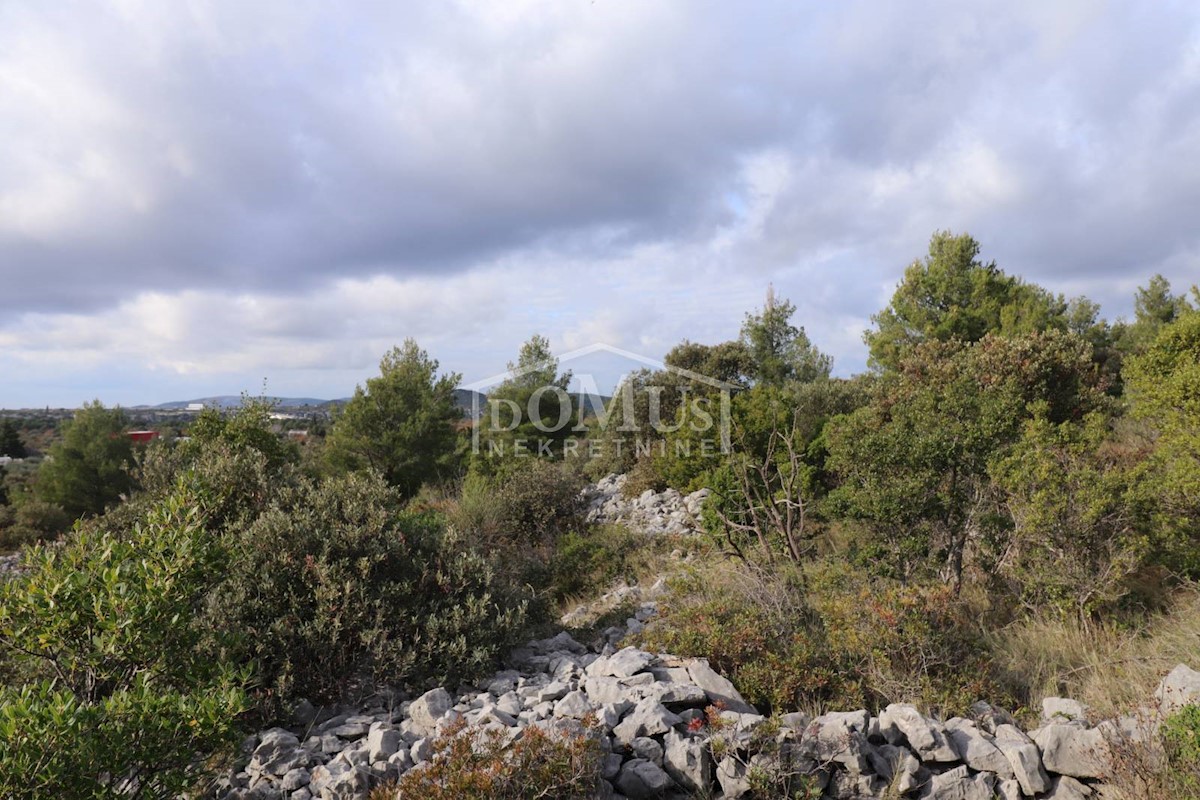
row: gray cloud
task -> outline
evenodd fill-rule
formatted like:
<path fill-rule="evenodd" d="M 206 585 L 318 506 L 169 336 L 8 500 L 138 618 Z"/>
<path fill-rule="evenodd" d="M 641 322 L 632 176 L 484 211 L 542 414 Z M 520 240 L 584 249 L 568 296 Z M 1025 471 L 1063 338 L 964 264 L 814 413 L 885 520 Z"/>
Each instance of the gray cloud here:
<path fill-rule="evenodd" d="M 246 373 L 279 366 L 278 344 L 312 348 L 295 370 L 334 365 L 415 332 L 443 343 L 446 361 L 474 364 L 483 324 L 496 351 L 509 351 L 535 327 L 574 342 L 582 330 L 606 331 L 652 349 L 680 339 L 729 336 L 769 280 L 797 301 L 810 333 L 851 371 L 863 365 L 859 329 L 937 228 L 971 231 L 1005 268 L 1069 294 L 1088 293 L 1112 315 L 1129 312 L 1131 287 L 1160 270 L 1180 285 L 1200 279 L 1200 13 L 1192 3 L 977 2 L 793 4 L 562 2 L 369 3 L 347 10 L 316 2 L 168 4 L 123 0 L 111 3 L 0 4 L 0 344 L 14 357 L 58 346 L 65 361 L 105 357 L 79 348 L 80 330 L 124 353 L 140 352 L 136 340 L 112 329 L 131 313 L 153 330 L 155 301 L 175 311 L 188 369 L 221 370 L 238 348 L 258 356 L 236 359 Z M 395 313 L 369 303 L 374 276 L 387 276 Z M 144 351 L 166 371 L 184 369 L 162 353 Z"/>

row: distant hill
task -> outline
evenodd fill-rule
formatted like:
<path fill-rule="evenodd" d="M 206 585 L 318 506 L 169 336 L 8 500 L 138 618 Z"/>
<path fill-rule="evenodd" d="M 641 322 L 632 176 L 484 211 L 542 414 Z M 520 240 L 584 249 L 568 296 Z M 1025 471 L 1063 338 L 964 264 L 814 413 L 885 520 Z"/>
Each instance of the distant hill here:
<path fill-rule="evenodd" d="M 235 409 L 241 406 L 243 398 L 239 395 L 223 395 L 188 400 L 167 402 L 151 407 L 157 411 L 182 410 L 193 404 L 201 404 L 222 409 Z M 266 399 L 280 408 L 310 408 L 339 407 L 348 402 L 349 398 L 331 400 L 312 398 L 267 397 Z M 469 417 L 477 401 L 481 414 L 486 408 L 486 395 L 472 390 L 462 389 L 454 389 L 455 404 Z M 576 395 L 576 402 L 581 402 L 585 417 L 590 417 L 611 400 L 611 398 L 597 395 Z"/>
<path fill-rule="evenodd" d="M 158 410 L 177 410 L 184 409 L 193 404 L 201 404 L 226 409 L 239 408 L 242 404 L 242 397 L 238 395 L 224 395 L 181 401 L 174 401 L 163 403 L 153 407 Z M 269 397 L 265 399 L 280 407 L 293 408 L 323 406 L 331 401 L 313 398 L 297 398 Z"/>

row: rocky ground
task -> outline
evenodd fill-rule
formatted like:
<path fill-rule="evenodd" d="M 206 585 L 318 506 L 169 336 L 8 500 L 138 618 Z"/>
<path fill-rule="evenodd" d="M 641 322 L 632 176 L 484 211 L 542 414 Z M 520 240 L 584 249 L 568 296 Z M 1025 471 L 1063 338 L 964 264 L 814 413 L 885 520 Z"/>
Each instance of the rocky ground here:
<path fill-rule="evenodd" d="M 1090 725 L 1084 708 L 1069 699 L 1046 698 L 1040 727 L 1024 732 L 1007 713 L 980 702 L 968 717 L 943 721 L 922 715 L 911 705 L 894 704 L 874 717 L 864 710 L 827 714 L 813 719 L 795 712 L 770 721 L 743 700 L 731 683 L 699 659 L 681 659 L 605 643 L 598 653 L 563 633 L 514 651 L 510 666 L 479 685 L 450 692 L 440 687 L 408 702 L 381 696 L 357 709 L 321 712 L 302 705 L 292 728 L 273 728 L 247 740 L 241 766 L 224 781 L 220 797 L 232 799 L 347 800 L 366 797 L 370 788 L 430 761 L 434 736 L 458 721 L 516 737 L 529 726 L 576 733 L 585 715 L 600 720 L 604 770 L 598 798 L 741 797 L 748 795 L 753 769 L 765 775 L 810 774 L 828 798 L 915 797 L 930 800 L 977 800 L 1035 798 L 1070 800 L 1104 796 L 1101 787 L 1112 766 L 1111 743 L 1149 736 L 1148 718 L 1127 718 Z M 1163 683 L 1158 693 L 1164 712 L 1200 699 L 1200 674 L 1180 665 Z M 721 709 L 715 728 L 703 710 L 714 705 Z"/>
<path fill-rule="evenodd" d="M 6 575 L 12 573 L 17 573 L 20 569 L 20 556 L 16 553 L 9 555 L 0 555 L 0 579 Z"/>
<path fill-rule="evenodd" d="M 1156 720 L 1190 702 L 1200 702 L 1200 674 L 1180 664 L 1161 684 L 1157 697 L 1160 706 L 1139 716 L 1091 724 L 1086 709 L 1070 699 L 1046 698 L 1039 727 L 1025 731 L 1006 712 L 979 702 L 968 716 L 942 720 L 923 715 L 912 705 L 893 704 L 874 716 L 864 710 L 830 713 L 814 718 L 795 713 L 769 720 L 743 700 L 732 684 L 702 661 L 646 652 L 619 644 L 654 615 L 662 582 L 646 587 L 622 586 L 564 617 L 563 625 L 575 625 L 598 609 L 630 604 L 634 614 L 584 646 L 565 632 L 515 650 L 506 668 L 476 686 L 436 689 L 411 700 L 383 694 L 353 708 L 317 709 L 302 703 L 291 726 L 265 731 L 245 741 L 239 763 L 223 781 L 216 796 L 225 800 L 347 800 L 365 798 L 370 789 L 430 762 L 434 737 L 456 723 L 498 731 L 515 740 L 529 727 L 577 733 L 589 714 L 599 721 L 604 776 L 596 795 L 602 798 L 741 798 L 750 794 L 752 778 L 806 775 L 827 798 L 921 798 L 925 800 L 974 800 L 1044 798 L 1055 800 L 1112 797 L 1103 787 L 1121 743 L 1150 741 Z M 647 493 L 632 501 L 621 496 L 622 477 L 610 476 L 588 492 L 591 519 L 636 525 L 657 533 L 694 533 L 703 494 Z"/>
<path fill-rule="evenodd" d="M 710 492 L 705 488 L 684 496 L 674 488 L 657 493 L 648 489 L 636 498 L 626 498 L 623 493 L 626 475 L 611 474 L 586 489 L 584 496 L 588 503 L 588 522 L 621 523 L 650 534 L 673 534 L 684 535 L 700 533 L 700 508 Z"/>

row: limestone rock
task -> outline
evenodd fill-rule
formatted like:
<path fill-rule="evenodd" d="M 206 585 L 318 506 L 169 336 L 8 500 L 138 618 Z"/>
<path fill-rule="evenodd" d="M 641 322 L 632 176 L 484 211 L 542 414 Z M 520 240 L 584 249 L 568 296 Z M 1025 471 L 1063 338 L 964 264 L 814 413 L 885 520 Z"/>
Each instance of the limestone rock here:
<path fill-rule="evenodd" d="M 1187 705 L 1200 704 L 1200 673 L 1183 664 L 1179 664 L 1161 681 L 1154 695 L 1159 702 L 1161 714 L 1166 717 Z"/>
<path fill-rule="evenodd" d="M 449 712 L 454 705 L 454 700 L 446 690 L 439 687 L 424 694 L 412 703 L 409 709 L 409 717 L 414 724 L 426 732 L 433 732 L 439 720 Z"/>
<path fill-rule="evenodd" d="M 709 776 L 711 772 L 711 759 L 708 748 L 697 741 L 672 730 L 667 733 L 664 740 L 663 765 L 665 770 L 676 783 L 687 791 L 705 794 L 709 789 Z"/>
<path fill-rule="evenodd" d="M 709 701 L 714 704 L 723 704 L 724 708 L 739 713 L 757 713 L 753 707 L 745 701 L 730 681 L 714 671 L 705 659 L 693 659 L 688 662 L 686 667 L 692 683 L 704 690 Z"/>
<path fill-rule="evenodd" d="M 615 787 L 631 800 L 640 800 L 659 796 L 673 785 L 671 779 L 663 769 L 648 760 L 635 758 L 625 763 L 621 768 L 616 780 Z"/>
<path fill-rule="evenodd" d="M 1046 791 L 1050 786 L 1050 780 L 1043 766 L 1040 752 L 1036 744 L 1027 736 L 1013 725 L 1004 724 L 997 727 L 993 742 L 1004 755 L 1012 768 L 1015 777 L 1023 793 L 1031 797 Z"/>
<path fill-rule="evenodd" d="M 1044 766 L 1050 772 L 1077 778 L 1103 778 L 1110 772 L 1111 756 L 1103 732 L 1098 729 L 1090 729 L 1074 724 L 1050 724 L 1030 734 L 1041 750 Z"/>
<path fill-rule="evenodd" d="M 975 771 L 995 773 L 1002 778 L 1014 778 L 1015 774 L 1011 765 L 1005 755 L 999 750 L 990 737 L 981 732 L 972 721 L 956 718 L 946 722 L 946 735 L 964 763 Z"/>
<path fill-rule="evenodd" d="M 942 763 L 953 763 L 959 761 L 959 756 L 949 742 L 941 726 L 932 720 L 922 716 L 914 706 L 906 704 L 890 704 L 880 715 L 880 732 L 890 744 L 897 745 L 907 743 L 923 761 Z"/>

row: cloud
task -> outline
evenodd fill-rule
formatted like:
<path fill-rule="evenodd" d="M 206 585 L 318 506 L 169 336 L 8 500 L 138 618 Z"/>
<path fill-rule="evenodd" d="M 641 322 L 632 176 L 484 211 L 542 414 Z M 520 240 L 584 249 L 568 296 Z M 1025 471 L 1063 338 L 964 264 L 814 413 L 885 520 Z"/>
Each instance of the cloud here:
<path fill-rule="evenodd" d="M 683 337 L 710 342 L 735 335 L 743 313 L 758 304 L 768 281 L 798 304 L 797 318 L 846 374 L 864 365 L 861 330 L 936 228 L 972 232 L 1002 267 L 1059 291 L 1094 296 L 1110 315 L 1130 312 L 1131 289 L 1159 270 L 1181 287 L 1200 278 L 1200 11 L 1190 4 L 979 2 L 791 4 L 575 2 L 366 3 L 349 10 L 315 2 L 121 2 L 0 5 L 0 370 L 11 376 L 0 403 L 74 402 L 97 384 L 125 403 L 204 384 L 271 380 L 313 393 L 346 394 L 386 349 L 410 334 L 467 377 L 493 374 L 534 330 L 567 349 L 596 338 L 658 356 Z"/>

